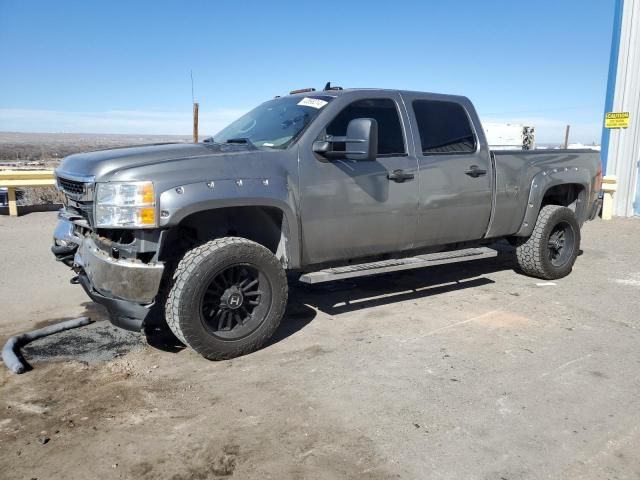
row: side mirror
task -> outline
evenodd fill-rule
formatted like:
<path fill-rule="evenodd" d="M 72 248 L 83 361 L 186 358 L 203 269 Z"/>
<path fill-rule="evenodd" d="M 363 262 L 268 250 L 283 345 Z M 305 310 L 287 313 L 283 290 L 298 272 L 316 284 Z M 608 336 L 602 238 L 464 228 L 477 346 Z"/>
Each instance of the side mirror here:
<path fill-rule="evenodd" d="M 355 143 L 353 149 L 348 149 L 346 155 L 348 159 L 359 160 L 374 160 L 377 158 L 378 136 L 378 125 L 376 119 L 366 118 L 358 118 L 350 121 L 347 128 L 347 133 L 345 143 Z"/>
<path fill-rule="evenodd" d="M 331 137 L 325 140 L 321 140 L 313 142 L 313 151 L 328 158 L 345 158 L 355 160 L 367 160 L 374 161 L 377 157 L 378 135 L 378 125 L 376 119 L 366 118 L 358 118 L 350 121 L 347 127 L 347 135 L 344 137 Z M 343 143 L 347 144 L 347 150 L 343 152 L 333 150 L 333 143 Z M 349 144 L 356 144 L 350 148 Z"/>

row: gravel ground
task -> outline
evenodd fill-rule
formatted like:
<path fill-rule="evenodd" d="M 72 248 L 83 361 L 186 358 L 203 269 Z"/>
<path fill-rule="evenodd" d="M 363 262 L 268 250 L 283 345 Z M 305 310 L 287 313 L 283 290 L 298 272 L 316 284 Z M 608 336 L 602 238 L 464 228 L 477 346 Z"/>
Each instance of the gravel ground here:
<path fill-rule="evenodd" d="M 589 222 L 583 230 L 583 253 L 569 278 L 548 283 L 516 274 L 511 256 L 314 287 L 293 286 L 288 314 L 272 342 L 260 351 L 232 361 L 208 362 L 189 350 L 149 346 L 142 335 L 118 330 L 106 323 L 103 310 L 88 302 L 80 288 L 69 284 L 70 271 L 55 262 L 48 250 L 55 219 L 54 213 L 34 213 L 18 218 L 0 217 L 1 272 L 0 303 L 0 338 L 86 313 L 97 323 L 30 344 L 23 353 L 35 369 L 21 376 L 0 371 L 0 470 L 2 478 L 77 479 L 302 478 L 566 479 L 640 479 L 640 376 L 639 294 L 640 290 L 639 219 Z"/>

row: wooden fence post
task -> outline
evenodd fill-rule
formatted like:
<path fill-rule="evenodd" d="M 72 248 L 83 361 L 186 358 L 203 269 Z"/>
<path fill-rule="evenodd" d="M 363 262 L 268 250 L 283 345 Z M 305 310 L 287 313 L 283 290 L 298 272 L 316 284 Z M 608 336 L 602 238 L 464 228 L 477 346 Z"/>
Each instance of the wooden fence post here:
<path fill-rule="evenodd" d="M 18 216 L 18 212 L 17 208 L 16 197 L 15 187 L 9 186 L 7 189 L 10 216 Z"/>

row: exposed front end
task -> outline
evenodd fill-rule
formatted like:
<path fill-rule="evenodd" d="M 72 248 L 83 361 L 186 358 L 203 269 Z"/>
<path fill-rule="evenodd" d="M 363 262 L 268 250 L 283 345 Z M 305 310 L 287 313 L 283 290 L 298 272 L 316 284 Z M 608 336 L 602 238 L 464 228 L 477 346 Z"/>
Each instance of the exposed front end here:
<path fill-rule="evenodd" d="M 81 284 L 92 300 L 105 306 L 109 312 L 112 323 L 130 330 L 139 330 L 153 305 L 160 286 L 165 265 L 157 259 L 162 233 L 159 229 L 139 228 L 108 228 L 100 226 L 100 219 L 96 219 L 96 184 L 93 177 L 86 177 L 57 172 L 58 188 L 65 194 L 66 205 L 60 212 L 57 226 L 55 230 L 52 251 L 58 260 L 68 265 L 78 274 L 71 282 Z M 118 207 L 118 209 L 130 209 L 135 207 Z M 104 212 L 97 212 L 104 217 Z"/>

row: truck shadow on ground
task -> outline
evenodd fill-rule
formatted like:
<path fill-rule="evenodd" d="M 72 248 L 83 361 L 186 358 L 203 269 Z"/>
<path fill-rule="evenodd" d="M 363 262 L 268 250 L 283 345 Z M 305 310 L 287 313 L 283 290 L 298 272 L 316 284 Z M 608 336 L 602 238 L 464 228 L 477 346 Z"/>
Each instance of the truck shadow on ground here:
<path fill-rule="evenodd" d="M 452 265 L 444 265 L 348 280 L 344 280 L 314 285 L 308 285 L 295 281 L 290 283 L 289 292 L 289 305 L 280 327 L 263 348 L 267 348 L 283 340 L 307 326 L 316 316 L 316 309 L 328 315 L 333 315 L 439 295 L 458 290 L 471 289 L 495 283 L 484 275 L 500 271 L 516 269 L 514 258 L 505 251 L 503 255 L 493 258 Z"/>
<path fill-rule="evenodd" d="M 334 315 L 386 305 L 440 295 L 459 290 L 472 289 L 496 283 L 485 275 L 507 270 L 511 270 L 515 274 L 524 275 L 517 264 L 514 247 L 503 241 L 491 246 L 500 252 L 497 257 L 466 262 L 391 273 L 368 277 L 310 285 L 295 281 L 289 282 L 289 299 L 286 313 L 278 329 L 262 348 L 268 348 L 301 330 L 311 323 L 317 315 L 316 309 L 328 315 Z"/>
<path fill-rule="evenodd" d="M 495 282 L 483 275 L 503 270 L 513 270 L 512 261 L 498 258 L 479 260 L 465 264 L 436 266 L 417 270 L 392 273 L 371 277 L 333 282 L 325 284 L 309 285 L 298 284 L 293 287 L 290 296 L 292 302 L 301 301 L 306 304 L 312 305 L 328 315 L 340 314 L 357 310 L 423 298 L 458 290 L 480 287 Z"/>

